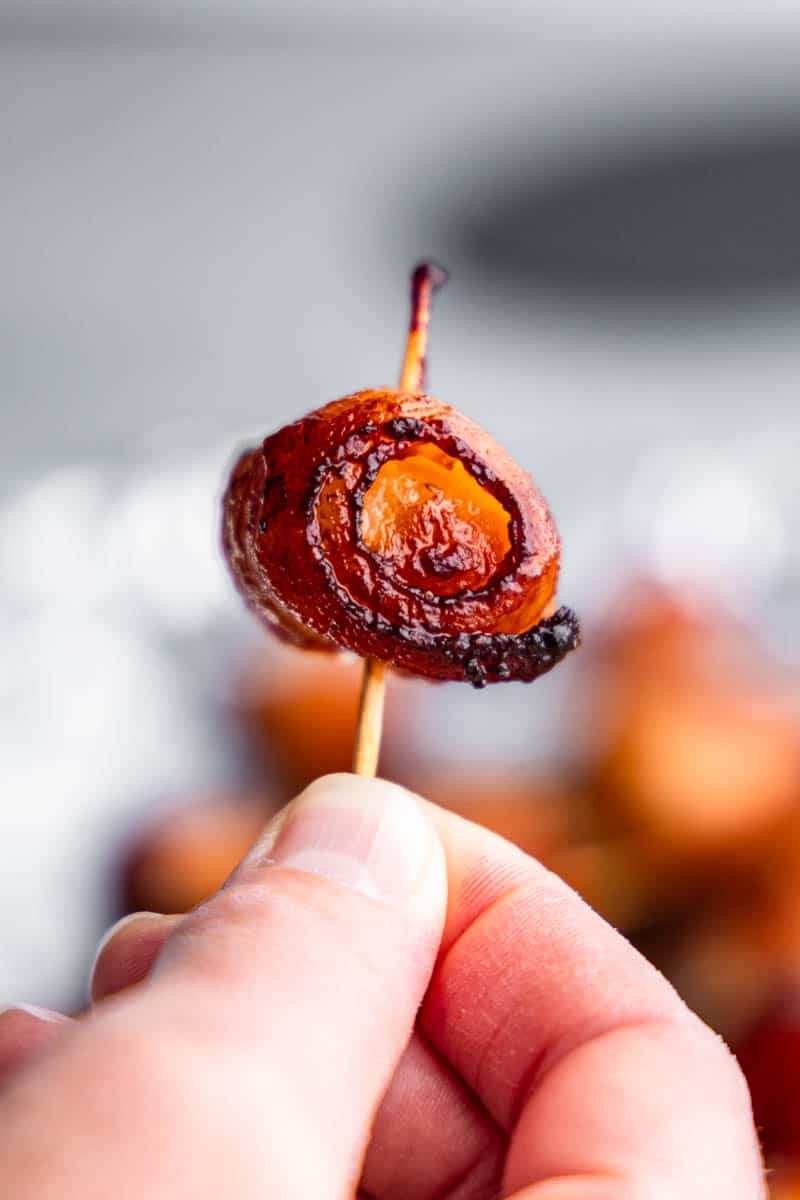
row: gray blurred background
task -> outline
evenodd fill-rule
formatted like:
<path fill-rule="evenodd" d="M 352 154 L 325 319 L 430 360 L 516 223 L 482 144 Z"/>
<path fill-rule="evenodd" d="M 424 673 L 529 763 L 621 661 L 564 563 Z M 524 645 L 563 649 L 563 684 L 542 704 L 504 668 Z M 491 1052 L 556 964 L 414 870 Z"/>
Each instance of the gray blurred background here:
<path fill-rule="evenodd" d="M 530 469 L 552 504 L 566 545 L 561 595 L 593 625 L 627 569 L 722 592 L 788 661 L 797 656 L 800 339 L 800 11 L 788 3 L 688 4 L 445 2 L 433 4 L 162 0 L 158 3 L 0 3 L 0 789 L 3 829 L 0 875 L 0 998 L 56 1005 L 78 1002 L 95 940 L 115 911 L 110 877 L 125 832 L 177 796 L 239 785 L 247 774 L 229 712 L 232 680 L 263 638 L 235 598 L 216 548 L 217 504 L 226 469 L 239 445 L 342 393 L 395 380 L 403 344 L 409 266 L 427 254 L 448 265 L 452 278 L 434 313 L 429 388 L 489 428 Z M 568 723 L 571 665 L 528 690 L 421 689 L 421 754 L 445 742 L 478 761 L 554 754 Z"/>

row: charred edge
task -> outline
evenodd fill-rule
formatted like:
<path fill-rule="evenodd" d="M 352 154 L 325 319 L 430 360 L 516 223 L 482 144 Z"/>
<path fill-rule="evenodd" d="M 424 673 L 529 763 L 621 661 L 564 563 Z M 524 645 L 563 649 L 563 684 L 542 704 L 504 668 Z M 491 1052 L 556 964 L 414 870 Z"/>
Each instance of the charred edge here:
<path fill-rule="evenodd" d="M 302 504 L 302 509 L 307 530 L 311 525 L 315 524 L 315 510 L 319 494 L 328 475 L 334 467 L 333 460 L 327 459 L 318 464 L 311 477 L 310 483 Z"/>
<path fill-rule="evenodd" d="M 470 637 L 467 651 L 453 649 L 456 655 L 460 654 L 464 678 L 480 689 L 488 683 L 509 680 L 531 681 L 548 672 L 581 643 L 581 630 L 578 618 L 572 610 L 565 606 L 522 635 L 474 635 Z"/>
<path fill-rule="evenodd" d="M 523 634 L 460 634 L 453 636 L 434 634 L 417 627 L 391 625 L 382 619 L 380 632 L 390 634 L 411 650 L 449 665 L 448 673 L 441 675 L 435 669 L 430 671 L 431 678 L 462 679 L 480 689 L 491 683 L 509 681 L 530 682 L 547 673 L 581 644 L 581 630 L 579 620 L 572 610 L 565 606 Z M 406 653 L 399 653 L 395 661 L 403 668 L 417 670 Z M 348 605 L 353 615 L 363 619 L 363 613 L 353 609 L 351 601 Z M 422 675 L 430 673 L 422 668 Z"/>
<path fill-rule="evenodd" d="M 523 634 L 461 634 L 454 636 L 432 634 L 418 627 L 400 626 L 391 627 L 391 633 L 408 648 L 429 658 L 432 665 L 437 658 L 440 665 L 449 664 L 446 673 L 440 674 L 437 670 L 421 668 L 421 672 L 434 678 L 461 679 L 480 689 L 491 683 L 510 681 L 530 682 L 548 672 L 581 643 L 581 631 L 578 618 L 569 607 L 561 607 L 556 613 Z M 406 653 L 399 653 L 395 661 L 403 668 L 417 670 Z"/>
<path fill-rule="evenodd" d="M 425 261 L 418 264 L 412 272 L 411 281 L 411 312 L 410 329 L 412 333 L 418 331 L 425 318 L 425 313 L 431 296 L 447 283 L 449 276 L 446 270 L 433 261 Z"/>
<path fill-rule="evenodd" d="M 443 648 L 449 661 L 462 669 L 464 679 L 477 688 L 482 688 L 489 683 L 508 681 L 530 682 L 548 672 L 581 643 L 580 623 L 575 613 L 567 607 L 561 607 L 558 611 L 523 634 L 485 634 L 463 635 L 453 639 Z"/>
<path fill-rule="evenodd" d="M 417 418 L 403 417 L 390 420 L 382 427 L 387 436 L 395 440 L 422 440 L 425 434 L 432 431 L 430 426 Z"/>

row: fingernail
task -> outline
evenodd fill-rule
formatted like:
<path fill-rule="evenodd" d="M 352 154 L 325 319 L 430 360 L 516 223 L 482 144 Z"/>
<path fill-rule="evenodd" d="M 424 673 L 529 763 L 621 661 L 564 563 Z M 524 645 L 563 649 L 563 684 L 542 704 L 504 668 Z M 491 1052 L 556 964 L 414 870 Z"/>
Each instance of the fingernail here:
<path fill-rule="evenodd" d="M 317 780 L 291 804 L 271 845 L 254 848 L 244 866 L 269 863 L 320 876 L 341 886 L 388 903 L 395 903 L 407 897 L 416 887 L 432 848 L 433 831 L 417 800 L 401 786 L 344 774 Z"/>
<path fill-rule="evenodd" d="M 89 973 L 89 981 L 93 979 L 95 969 L 102 953 L 108 944 L 123 928 L 139 920 L 147 920 L 160 919 L 161 914 L 144 911 L 137 911 L 120 919 L 111 926 L 101 938 L 97 946 Z"/>
<path fill-rule="evenodd" d="M 14 1013 L 19 1013 L 34 1018 L 39 1021 L 54 1024 L 65 1023 L 70 1019 L 66 1016 L 56 1011 L 23 1003 L 15 1003 L 0 1009 L 0 1017 Z"/>

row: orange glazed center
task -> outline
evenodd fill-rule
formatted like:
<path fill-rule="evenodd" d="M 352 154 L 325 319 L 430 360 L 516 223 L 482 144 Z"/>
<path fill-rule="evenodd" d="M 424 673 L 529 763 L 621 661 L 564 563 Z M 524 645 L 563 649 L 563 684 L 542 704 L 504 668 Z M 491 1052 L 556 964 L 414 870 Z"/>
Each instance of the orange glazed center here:
<path fill-rule="evenodd" d="M 424 442 L 410 456 L 385 462 L 364 497 L 360 525 L 361 540 L 370 552 L 386 561 L 403 584 L 442 595 L 454 595 L 467 590 L 479 590 L 487 584 L 510 549 L 508 530 L 510 516 L 497 499 L 481 487 L 459 460 Z"/>

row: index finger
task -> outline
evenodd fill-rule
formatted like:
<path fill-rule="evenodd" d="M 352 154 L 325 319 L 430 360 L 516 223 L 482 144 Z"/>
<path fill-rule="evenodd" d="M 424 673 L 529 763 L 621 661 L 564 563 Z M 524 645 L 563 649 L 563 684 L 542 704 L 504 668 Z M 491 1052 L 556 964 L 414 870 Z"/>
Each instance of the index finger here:
<path fill-rule="evenodd" d="M 746 1085 L 734 1060 L 721 1041 L 689 1011 L 663 977 L 556 876 L 506 842 L 447 812 L 431 809 L 446 851 L 450 899 L 442 946 L 421 1015 L 422 1028 L 434 1046 L 470 1086 L 511 1139 L 503 1195 L 519 1192 L 532 1200 L 630 1200 L 639 1196 L 702 1200 L 753 1200 L 764 1195 L 763 1174 Z"/>

